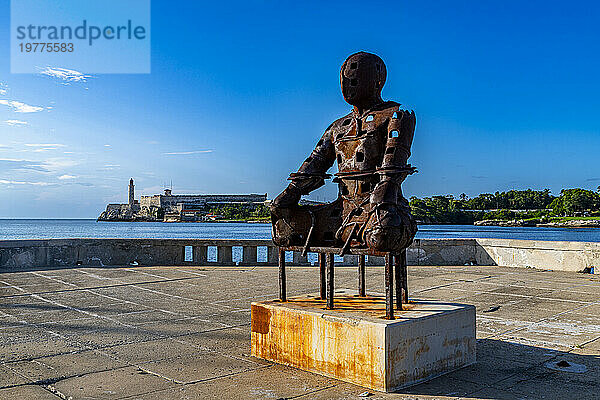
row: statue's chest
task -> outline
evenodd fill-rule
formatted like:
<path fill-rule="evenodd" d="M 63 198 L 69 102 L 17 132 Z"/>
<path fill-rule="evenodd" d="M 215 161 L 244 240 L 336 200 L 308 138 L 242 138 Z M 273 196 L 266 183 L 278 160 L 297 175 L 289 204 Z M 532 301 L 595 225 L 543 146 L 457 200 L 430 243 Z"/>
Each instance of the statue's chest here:
<path fill-rule="evenodd" d="M 387 128 L 388 120 L 384 116 L 376 114 L 371 114 L 361 118 L 353 117 L 349 117 L 341 122 L 338 126 L 334 128 L 333 135 L 334 145 L 339 172 L 362 172 L 373 171 L 382 162 L 387 138 Z"/>

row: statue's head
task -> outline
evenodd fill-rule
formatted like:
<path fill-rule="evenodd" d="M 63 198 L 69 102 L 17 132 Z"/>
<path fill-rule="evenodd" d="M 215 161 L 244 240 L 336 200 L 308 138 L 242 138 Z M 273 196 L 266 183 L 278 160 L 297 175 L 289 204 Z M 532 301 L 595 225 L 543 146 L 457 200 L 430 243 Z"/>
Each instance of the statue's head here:
<path fill-rule="evenodd" d="M 350 55 L 343 64 L 341 70 L 340 77 L 342 93 L 345 100 L 350 104 L 356 106 L 367 106 L 381 101 L 381 91 L 386 79 L 386 68 L 382 59 L 377 55 L 365 52 L 360 52 Z"/>

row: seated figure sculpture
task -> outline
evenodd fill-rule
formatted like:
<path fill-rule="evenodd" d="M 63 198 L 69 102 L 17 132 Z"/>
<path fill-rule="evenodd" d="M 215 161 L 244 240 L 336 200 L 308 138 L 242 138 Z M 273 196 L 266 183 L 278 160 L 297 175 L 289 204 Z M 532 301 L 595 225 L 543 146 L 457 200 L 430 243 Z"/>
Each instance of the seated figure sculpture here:
<path fill-rule="evenodd" d="M 411 245 L 417 229 L 407 201 L 402 195 L 401 182 L 417 170 L 408 163 L 416 121 L 414 112 L 404 111 L 399 103 L 381 100 L 381 91 L 386 79 L 386 68 L 382 59 L 376 55 L 364 52 L 359 52 L 348 57 L 342 66 L 340 76 L 343 97 L 353 108 L 352 112 L 334 122 L 329 126 L 311 154 L 303 163 L 297 172 L 290 175 L 288 187 L 271 203 L 272 234 L 274 243 L 279 246 L 304 246 L 305 250 L 311 247 L 338 247 L 343 255 L 351 248 L 365 248 L 380 252 L 399 252 Z M 339 185 L 338 198 L 332 203 L 320 205 L 298 205 L 301 197 L 324 185 L 325 179 L 331 176 L 326 173 L 337 160 L 338 170 L 333 181 Z"/>

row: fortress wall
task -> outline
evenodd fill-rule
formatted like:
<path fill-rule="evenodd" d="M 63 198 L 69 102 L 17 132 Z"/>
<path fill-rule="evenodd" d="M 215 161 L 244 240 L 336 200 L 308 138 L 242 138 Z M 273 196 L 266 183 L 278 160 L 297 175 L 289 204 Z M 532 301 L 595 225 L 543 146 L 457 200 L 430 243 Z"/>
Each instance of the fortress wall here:
<path fill-rule="evenodd" d="M 232 265 L 232 246 L 243 247 L 242 258 L 243 265 L 277 265 L 277 250 L 270 240 L 186 239 L 51 239 L 47 240 L 26 240 L 0 241 L 0 269 L 10 269 L 28 267 L 72 267 L 78 265 L 98 266 L 117 265 L 128 265 L 133 262 L 137 265 Z M 600 274 L 600 243 L 562 242 L 491 239 L 417 239 L 407 251 L 408 265 L 480 265 L 537 268 L 546 270 L 581 271 L 595 266 L 595 272 Z M 267 247 L 269 260 L 265 263 L 257 263 L 257 247 Z M 208 246 L 216 246 L 218 260 L 213 262 L 207 260 Z M 292 265 L 306 265 L 308 260 L 299 253 L 294 253 Z M 357 265 L 356 256 L 345 256 L 342 265 Z M 381 265 L 383 260 L 372 256 L 369 260 L 369 265 Z M 191 258 L 186 260 L 186 245 Z"/>

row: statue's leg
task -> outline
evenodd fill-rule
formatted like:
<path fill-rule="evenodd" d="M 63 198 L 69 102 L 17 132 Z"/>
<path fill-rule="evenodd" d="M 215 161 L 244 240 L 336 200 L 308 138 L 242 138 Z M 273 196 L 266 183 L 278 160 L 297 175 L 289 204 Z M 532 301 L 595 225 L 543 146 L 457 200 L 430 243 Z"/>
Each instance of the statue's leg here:
<path fill-rule="evenodd" d="M 336 246 L 334 234 L 341 224 L 341 201 L 339 199 L 331 203 L 320 205 L 307 205 L 292 207 L 277 207 L 273 208 L 271 213 L 272 225 L 272 234 L 274 243 L 279 246 L 305 246 L 308 238 L 310 247 L 325 246 Z"/>
<path fill-rule="evenodd" d="M 397 204 L 392 204 L 386 203 L 379 205 L 372 216 L 368 227 L 365 231 L 364 236 L 366 242 L 369 247 L 381 251 L 400 252 L 410 246 L 417 231 L 417 226 L 416 222 L 410 213 L 410 209 L 406 200 L 402 198 Z"/>
<path fill-rule="evenodd" d="M 303 245 L 311 225 L 311 216 L 307 211 L 298 206 L 296 207 L 282 207 L 272 208 L 271 212 L 272 228 L 272 234 L 273 242 L 278 246 L 298 246 Z"/>

